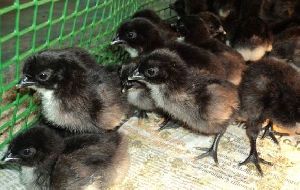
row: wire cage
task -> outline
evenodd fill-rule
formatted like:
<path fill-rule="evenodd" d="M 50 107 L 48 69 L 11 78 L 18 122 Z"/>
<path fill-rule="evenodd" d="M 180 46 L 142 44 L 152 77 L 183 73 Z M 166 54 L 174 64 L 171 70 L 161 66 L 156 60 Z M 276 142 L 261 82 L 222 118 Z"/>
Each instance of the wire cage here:
<path fill-rule="evenodd" d="M 112 49 L 109 44 L 119 24 L 139 9 L 146 8 L 152 8 L 158 12 L 161 17 L 167 19 L 171 18 L 173 14 L 168 7 L 172 0 L 2 0 L 0 3 L 0 105 L 0 148 L 10 141 L 17 133 L 25 130 L 38 120 L 39 116 L 39 103 L 38 99 L 27 91 L 15 89 L 15 86 L 20 79 L 22 67 L 22 61 L 31 54 L 46 48 L 55 48 L 75 46 L 85 48 L 95 55 L 99 64 L 116 64 L 121 62 L 124 58 L 123 54 Z"/>

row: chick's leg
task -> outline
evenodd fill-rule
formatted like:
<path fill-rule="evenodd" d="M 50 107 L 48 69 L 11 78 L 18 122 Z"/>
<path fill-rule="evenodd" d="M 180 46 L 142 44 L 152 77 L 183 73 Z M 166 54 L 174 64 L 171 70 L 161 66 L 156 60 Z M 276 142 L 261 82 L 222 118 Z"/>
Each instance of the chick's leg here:
<path fill-rule="evenodd" d="M 253 163 L 256 167 L 261 176 L 263 176 L 263 172 L 261 168 L 259 163 L 268 164 L 266 165 L 271 165 L 271 163 L 266 161 L 258 156 L 258 154 L 256 144 L 256 140 L 258 136 L 259 132 L 259 127 L 260 129 L 261 123 L 259 122 L 251 122 L 247 121 L 246 125 L 247 125 L 246 133 L 250 141 L 250 152 L 248 157 L 242 162 L 238 165 L 245 165 L 249 163 Z"/>
<path fill-rule="evenodd" d="M 212 145 L 210 148 L 196 148 L 200 150 L 206 151 L 206 152 L 196 157 L 196 159 L 201 159 L 205 157 L 209 156 L 213 157 L 215 163 L 218 165 L 217 151 L 219 143 L 220 140 L 224 133 L 225 132 L 220 132 L 222 133 L 218 133 L 215 137 Z"/>

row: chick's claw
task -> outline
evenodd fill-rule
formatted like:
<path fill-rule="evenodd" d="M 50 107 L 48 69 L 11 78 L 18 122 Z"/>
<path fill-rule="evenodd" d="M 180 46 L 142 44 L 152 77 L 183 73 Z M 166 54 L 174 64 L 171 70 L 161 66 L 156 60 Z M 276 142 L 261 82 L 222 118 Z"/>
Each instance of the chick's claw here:
<path fill-rule="evenodd" d="M 196 157 L 196 159 L 201 159 L 209 156 L 212 157 L 213 157 L 214 161 L 216 164 L 216 165 L 220 164 L 218 162 L 217 154 L 217 150 L 215 150 L 212 148 L 204 148 L 198 147 L 197 149 L 201 150 L 206 151 L 206 152 Z"/>
<path fill-rule="evenodd" d="M 268 124 L 264 129 L 264 132 L 262 136 L 262 140 L 263 139 L 268 136 L 270 137 L 275 144 L 279 145 L 279 143 L 276 137 L 275 138 L 275 134 L 273 128 L 273 124 L 270 120 Z"/>
<path fill-rule="evenodd" d="M 201 159 L 205 157 L 209 156 L 213 157 L 214 161 L 216 164 L 217 166 L 218 164 L 217 151 L 219 142 L 224 133 L 220 133 L 218 134 L 217 134 L 211 147 L 209 148 L 205 148 L 197 147 L 198 150 L 201 150 L 206 151 L 206 152 L 196 157 L 196 159 Z"/>
<path fill-rule="evenodd" d="M 253 163 L 256 167 L 260 175 L 263 176 L 263 172 L 261 168 L 260 163 L 267 165 L 272 166 L 272 163 L 267 161 L 263 159 L 258 156 L 257 152 L 255 153 L 256 152 L 251 152 L 250 154 L 243 162 L 239 163 L 239 166 L 245 165 L 249 163 Z"/>

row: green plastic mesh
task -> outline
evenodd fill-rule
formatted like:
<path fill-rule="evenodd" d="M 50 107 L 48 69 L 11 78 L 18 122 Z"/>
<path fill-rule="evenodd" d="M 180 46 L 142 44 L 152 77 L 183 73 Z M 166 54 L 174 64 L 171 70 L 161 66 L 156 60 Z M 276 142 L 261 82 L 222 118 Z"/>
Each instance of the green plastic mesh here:
<path fill-rule="evenodd" d="M 171 0 L 1 0 L 0 3 L 0 103 L 0 149 L 8 142 L 19 132 L 25 130 L 38 120 L 39 112 L 38 100 L 27 92 L 16 90 L 15 85 L 20 79 L 23 60 L 33 53 L 49 47 L 56 47 L 79 46 L 87 49 L 97 57 L 99 63 L 106 64 L 114 64 L 120 62 L 121 55 L 108 46 L 116 29 L 121 22 L 139 9 L 151 7 L 155 9 L 163 18 L 167 18 L 171 17 L 171 11 L 167 8 Z"/>

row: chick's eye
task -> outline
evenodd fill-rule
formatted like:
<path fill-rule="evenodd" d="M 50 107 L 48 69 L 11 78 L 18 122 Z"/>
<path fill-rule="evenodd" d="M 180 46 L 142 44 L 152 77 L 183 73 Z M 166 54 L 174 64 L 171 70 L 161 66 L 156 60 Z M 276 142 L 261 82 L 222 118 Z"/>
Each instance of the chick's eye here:
<path fill-rule="evenodd" d="M 50 75 L 51 74 L 47 72 L 43 72 L 38 75 L 38 79 L 41 81 L 45 81 L 49 79 Z"/>
<path fill-rule="evenodd" d="M 135 39 L 137 35 L 135 32 L 129 32 L 127 35 L 127 37 L 131 39 Z"/>
<path fill-rule="evenodd" d="M 22 155 L 26 157 L 31 156 L 34 154 L 35 154 L 36 151 L 35 148 L 26 148 L 28 149 L 23 149 L 21 152 Z"/>
<path fill-rule="evenodd" d="M 145 73 L 147 75 L 145 76 L 152 77 L 153 77 L 157 75 L 158 69 L 159 68 L 151 68 L 147 69 Z"/>

